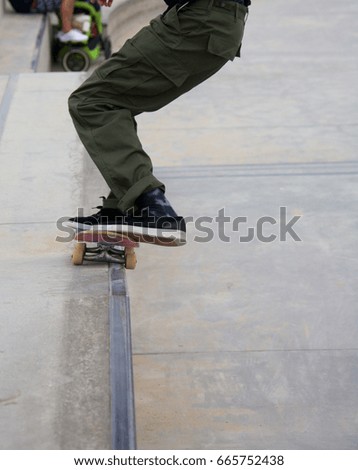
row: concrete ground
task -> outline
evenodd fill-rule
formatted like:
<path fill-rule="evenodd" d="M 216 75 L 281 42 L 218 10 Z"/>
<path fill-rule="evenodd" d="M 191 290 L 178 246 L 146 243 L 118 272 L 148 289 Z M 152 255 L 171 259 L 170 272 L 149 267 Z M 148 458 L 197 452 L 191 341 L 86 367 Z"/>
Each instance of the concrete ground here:
<path fill-rule="evenodd" d="M 194 220 L 188 224 L 188 245 L 170 249 L 142 245 L 138 251 L 138 268 L 127 275 L 131 297 L 138 448 L 152 449 L 357 449 L 358 416 L 357 407 L 358 360 L 356 311 L 357 247 L 357 96 L 354 92 L 358 76 L 356 19 L 358 4 L 349 0 L 343 6 L 332 0 L 317 0 L 308 7 L 297 0 L 256 0 L 251 8 L 241 59 L 227 65 L 219 74 L 163 110 L 138 118 L 140 137 L 153 159 L 157 175 L 166 183 L 168 197 L 180 213 Z M 0 356 L 2 375 L 0 390 L 0 449 L 109 449 L 108 411 L 107 268 L 103 266 L 72 267 L 70 261 L 71 244 L 54 241 L 63 234 L 55 223 L 63 216 L 72 215 L 78 206 L 90 211 L 106 188 L 81 147 L 66 111 L 66 97 L 84 78 L 84 74 L 25 74 L 0 77 L 0 151 L 3 164 L 1 175 L 1 300 Z M 284 227 L 292 218 L 295 223 L 285 239 Z M 236 217 L 247 217 L 237 227 L 232 223 Z"/>
<path fill-rule="evenodd" d="M 266 2 L 257 0 L 251 8 L 241 59 L 229 65 L 210 81 L 159 113 L 143 117 L 139 122 L 144 145 L 150 152 L 158 169 L 157 173 L 166 182 L 169 197 L 180 212 L 197 220 L 201 216 L 216 217 L 222 207 L 231 220 L 224 225 L 231 242 L 220 241 L 217 222 L 201 224 L 214 231 L 214 238 L 208 243 L 195 243 L 193 239 L 207 235 L 190 223 L 188 246 L 179 250 L 166 250 L 144 246 L 140 248 L 138 271 L 129 275 L 133 312 L 134 354 L 139 446 L 143 448 L 357 449 L 358 419 L 356 389 L 358 377 L 357 358 L 356 286 L 357 276 L 357 95 L 354 91 L 358 80 L 356 17 L 358 6 L 350 1 L 343 8 L 336 2 L 318 0 L 308 8 L 300 1 L 278 1 Z M 294 227 L 302 241 L 297 243 L 288 235 L 287 241 L 261 242 L 256 237 L 249 243 L 239 242 L 262 216 L 269 216 L 279 221 L 279 207 L 287 207 L 287 219 L 301 215 Z M 229 228 L 232 218 L 245 215 L 249 220 L 238 234 Z M 279 227 L 264 224 L 264 236 L 279 235 Z"/>
<path fill-rule="evenodd" d="M 1 245 L 1 335 L 0 449 L 89 449 L 108 448 L 110 440 L 109 419 L 108 336 L 107 318 L 108 290 L 107 267 L 94 265 L 91 269 L 76 269 L 71 264 L 69 243 L 56 242 L 56 237 L 68 235 L 55 228 L 57 220 L 83 204 L 81 183 L 82 177 L 82 151 L 73 131 L 66 109 L 66 97 L 79 82 L 80 76 L 69 74 L 23 74 L 8 78 L 3 104 L 9 102 L 0 148 L 3 167 L 1 174 L 1 195 L 2 219 L 0 227 Z"/>
<path fill-rule="evenodd" d="M 48 72 L 51 61 L 50 54 L 50 31 L 48 21 L 48 17 L 40 14 L 20 14 L 15 12 L 10 3 L 6 0 L 0 0 L 0 17 L 1 37 L 0 60 L 0 75 L 34 72 Z"/>

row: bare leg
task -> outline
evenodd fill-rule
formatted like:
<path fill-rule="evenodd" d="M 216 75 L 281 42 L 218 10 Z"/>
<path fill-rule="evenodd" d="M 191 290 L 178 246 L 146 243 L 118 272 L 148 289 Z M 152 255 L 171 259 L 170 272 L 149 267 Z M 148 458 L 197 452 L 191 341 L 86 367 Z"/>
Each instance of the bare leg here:
<path fill-rule="evenodd" d="M 72 18 L 74 7 L 75 0 L 62 0 L 60 9 L 62 24 L 62 31 L 65 33 L 69 32 L 72 28 Z"/>
<path fill-rule="evenodd" d="M 83 42 L 88 40 L 88 36 L 81 31 L 80 30 L 81 28 L 76 29 L 72 23 L 74 8 L 75 0 L 62 0 L 61 3 L 60 11 L 62 26 L 62 30 L 59 32 L 58 37 L 62 42 Z"/>

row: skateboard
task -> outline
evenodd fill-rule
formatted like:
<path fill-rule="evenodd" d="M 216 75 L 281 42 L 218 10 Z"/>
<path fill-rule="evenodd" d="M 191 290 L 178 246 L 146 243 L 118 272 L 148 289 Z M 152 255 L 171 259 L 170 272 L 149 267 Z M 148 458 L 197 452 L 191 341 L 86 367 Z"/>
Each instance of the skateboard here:
<path fill-rule="evenodd" d="M 105 232 L 90 230 L 76 232 L 75 238 L 76 242 L 72 256 L 72 263 L 75 265 L 82 265 L 84 260 L 92 262 L 100 262 L 117 263 L 121 264 L 127 269 L 135 269 L 137 261 L 136 255 L 134 249 L 139 247 L 139 243 L 130 239 L 121 233 L 113 232 Z"/>

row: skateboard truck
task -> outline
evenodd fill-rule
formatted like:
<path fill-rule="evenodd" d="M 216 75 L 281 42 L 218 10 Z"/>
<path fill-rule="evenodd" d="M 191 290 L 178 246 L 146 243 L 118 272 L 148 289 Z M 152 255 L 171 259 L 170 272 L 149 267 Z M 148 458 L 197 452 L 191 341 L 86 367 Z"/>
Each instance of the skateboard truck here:
<path fill-rule="evenodd" d="M 138 243 L 131 240 L 120 234 L 105 232 L 105 233 L 90 231 L 78 232 L 75 238 L 77 241 L 74 248 L 72 256 L 72 261 L 74 265 L 82 265 L 84 260 L 92 262 L 100 262 L 115 263 L 123 265 L 127 269 L 135 269 L 137 261 L 134 248 L 139 246 Z M 94 246 L 88 246 L 86 242 L 94 243 Z"/>

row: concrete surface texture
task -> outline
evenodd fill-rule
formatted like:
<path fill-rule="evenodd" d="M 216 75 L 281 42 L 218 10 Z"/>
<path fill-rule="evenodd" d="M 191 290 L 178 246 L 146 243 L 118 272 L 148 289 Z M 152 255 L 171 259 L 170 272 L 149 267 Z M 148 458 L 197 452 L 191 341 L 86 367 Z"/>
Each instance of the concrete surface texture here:
<path fill-rule="evenodd" d="M 2 0 L 2 8 L 0 11 L 0 25 L 1 29 L 0 48 L 0 75 L 5 74 L 9 74 L 39 71 L 48 71 L 50 64 L 50 44 L 49 37 L 46 37 L 46 41 L 42 41 L 42 36 L 50 32 L 44 26 L 45 19 L 43 15 L 35 14 L 19 14 L 14 11 L 9 2 Z"/>
<path fill-rule="evenodd" d="M 114 50 L 118 50 L 128 38 L 133 36 L 138 31 L 139 27 L 148 23 L 153 18 L 162 12 L 165 5 L 163 0 L 145 0 L 145 8 L 143 8 L 143 0 L 134 0 L 128 1 L 118 0 L 112 5 L 116 8 L 111 8 L 103 9 L 103 17 L 108 25 L 108 32 L 110 36 Z"/>
<path fill-rule="evenodd" d="M 140 247 L 138 271 L 129 274 L 133 315 L 133 336 L 139 446 L 145 448 L 217 448 L 356 449 L 358 425 L 356 389 L 357 383 L 357 327 L 356 323 L 357 237 L 357 95 L 353 91 L 358 78 L 356 20 L 358 6 L 352 0 L 343 7 L 335 1 L 316 1 L 308 8 L 303 2 L 278 0 L 268 2 L 257 0 L 252 4 L 240 61 L 236 61 L 206 83 L 160 112 L 143 116 L 138 120 L 141 137 L 157 168 L 157 175 L 165 181 L 169 198 L 180 213 L 197 219 L 204 215 L 215 219 L 221 208 L 230 217 L 246 216 L 248 221 L 237 234 L 226 222 L 225 228 L 232 241 L 226 242 L 219 240 L 217 223 L 202 223 L 215 233 L 209 243 L 195 243 L 194 238 L 207 235 L 189 223 L 189 244 L 182 249 L 168 251 L 147 246 Z M 287 207 L 288 217 L 302 216 L 295 226 L 302 242 L 295 242 L 289 235 L 286 242 L 261 243 L 256 237 L 249 243 L 239 241 L 265 215 L 279 221 L 279 207 Z M 264 235 L 279 234 L 278 225 L 265 224 Z"/>
<path fill-rule="evenodd" d="M 332 0 L 316 0 L 310 7 L 296 0 L 254 0 L 250 13 L 241 59 L 229 64 L 212 79 L 157 113 L 140 116 L 138 123 L 143 145 L 152 156 L 157 176 L 166 183 L 168 197 L 181 214 L 194 219 L 188 225 L 188 245 L 174 249 L 142 245 L 138 250 L 138 267 L 127 275 L 131 297 L 138 448 L 147 449 L 356 449 L 358 428 L 356 287 L 357 271 L 357 95 L 353 92 L 358 77 L 356 24 L 358 5 L 352 0 L 342 5 Z M 67 110 L 67 96 L 86 76 L 82 74 L 25 74 L 0 77 L 0 152 L 3 165 L 1 175 L 1 309 L 0 356 L 2 376 L 0 388 L 0 449 L 105 449 L 110 447 L 107 320 L 108 283 L 106 266 L 70 266 L 71 243 L 55 242 L 56 236 L 66 236 L 55 225 L 60 217 L 72 215 L 78 207 L 90 210 L 107 190 L 75 135 Z M 293 228 L 302 242 L 283 232 L 285 223 L 299 216 Z M 239 216 L 248 219 L 236 228 L 231 221 Z M 255 228 L 253 240 L 245 242 L 249 227 Z M 271 243 L 260 241 L 271 235 L 277 236 Z"/>
<path fill-rule="evenodd" d="M 110 440 L 109 427 L 108 329 L 107 324 L 108 284 L 106 266 L 94 266 L 92 270 L 77 270 L 71 266 L 69 244 L 56 242 L 56 236 L 61 234 L 56 228 L 56 220 L 81 206 L 82 150 L 75 136 L 67 111 L 66 97 L 80 82 L 80 76 L 69 74 L 23 74 L 9 77 L 2 105 L 9 103 L 2 132 L 0 151 L 4 169 L 1 173 L 1 204 L 3 208 L 0 230 L 1 238 L 1 335 L 0 449 L 39 449 L 108 448 Z"/>

